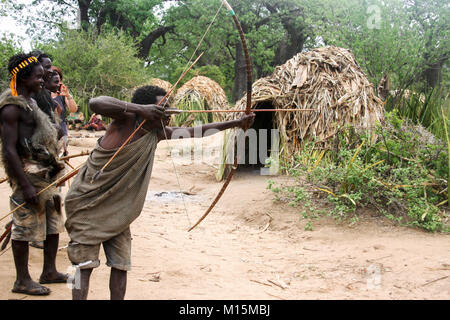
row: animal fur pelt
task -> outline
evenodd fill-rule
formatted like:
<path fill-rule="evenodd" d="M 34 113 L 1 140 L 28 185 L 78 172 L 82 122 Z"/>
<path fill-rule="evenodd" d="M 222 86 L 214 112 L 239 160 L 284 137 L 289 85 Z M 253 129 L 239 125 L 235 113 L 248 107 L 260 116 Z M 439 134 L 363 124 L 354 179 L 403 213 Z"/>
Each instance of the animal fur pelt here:
<path fill-rule="evenodd" d="M 6 236 L 4 242 L 3 240 L 3 244 L 1 246 L 0 251 L 3 251 L 6 247 L 8 244 L 11 237 L 11 231 L 10 229 Z M 12 225 L 13 221 L 10 221 L 9 223 L 5 225 L 5 230 L 9 230 L 7 229 Z"/>
<path fill-rule="evenodd" d="M 41 111 L 34 100 L 27 101 L 23 96 L 13 96 L 8 88 L 0 96 L 0 109 L 7 105 L 16 105 L 30 112 L 35 121 L 36 125 L 34 132 L 30 140 L 18 142 L 19 148 L 25 151 L 26 155 L 21 154 L 23 162 L 32 163 L 36 164 L 41 167 L 45 167 L 48 171 L 48 175 L 44 178 L 40 176 L 30 173 L 25 170 L 28 179 L 36 188 L 41 189 L 45 187 L 57 178 L 58 174 L 62 174 L 65 167 L 64 162 L 57 160 L 59 151 L 57 136 L 57 131 L 47 115 Z M 56 188 L 52 188 L 40 195 L 40 207 L 43 208 L 48 200 L 53 201 L 54 196 L 57 192 Z M 1 159 L 5 168 L 6 173 L 10 179 L 10 183 L 11 187 L 19 185 L 11 173 L 7 162 L 4 157 L 3 148 L 1 148 Z"/>

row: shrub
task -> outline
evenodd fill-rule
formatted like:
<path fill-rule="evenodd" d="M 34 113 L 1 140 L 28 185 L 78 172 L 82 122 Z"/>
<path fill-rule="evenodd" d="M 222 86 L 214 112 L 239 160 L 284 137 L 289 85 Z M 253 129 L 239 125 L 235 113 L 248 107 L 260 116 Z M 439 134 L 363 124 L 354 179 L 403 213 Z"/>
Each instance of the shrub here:
<path fill-rule="evenodd" d="M 0 40 L 0 90 L 2 91 L 9 87 L 9 80 L 8 66 L 9 58 L 20 51 L 15 41 L 7 39 L 4 35 Z"/>
<path fill-rule="evenodd" d="M 384 216 L 407 225 L 419 227 L 429 231 L 449 231 L 449 227 L 445 225 L 446 213 L 442 210 L 447 203 L 449 164 L 447 145 L 436 138 L 420 126 L 416 126 L 398 117 L 396 113 L 388 113 L 385 126 L 379 125 L 377 129 L 378 139 L 372 143 L 368 135 L 355 133 L 352 128 L 343 128 L 336 137 L 336 152 L 325 155 L 311 152 L 314 143 L 306 145 L 304 151 L 296 157 L 296 163 L 287 170 L 294 177 L 306 176 L 307 180 L 315 186 L 320 193 L 326 194 L 329 201 L 335 205 L 331 214 L 338 219 L 346 219 L 353 215 L 353 221 L 358 219 L 358 209 L 364 207 L 372 207 Z M 300 187 L 290 187 L 282 188 L 285 199 L 292 204 L 305 200 L 297 196 Z M 277 191 L 277 198 L 282 198 Z M 273 181 L 269 187 L 274 188 Z"/>
<path fill-rule="evenodd" d="M 137 49 L 131 38 L 121 31 L 105 31 L 100 34 L 90 31 L 86 32 L 74 30 L 69 30 L 64 32 L 59 40 L 51 44 L 47 44 L 43 49 L 53 56 L 53 64 L 61 68 L 64 75 L 64 81 L 68 86 L 79 106 L 81 105 L 85 118 L 89 119 L 90 113 L 88 102 L 90 98 L 101 95 L 106 95 L 125 100 L 127 90 L 145 82 L 147 77 L 144 68 L 144 62 L 137 58 Z"/>

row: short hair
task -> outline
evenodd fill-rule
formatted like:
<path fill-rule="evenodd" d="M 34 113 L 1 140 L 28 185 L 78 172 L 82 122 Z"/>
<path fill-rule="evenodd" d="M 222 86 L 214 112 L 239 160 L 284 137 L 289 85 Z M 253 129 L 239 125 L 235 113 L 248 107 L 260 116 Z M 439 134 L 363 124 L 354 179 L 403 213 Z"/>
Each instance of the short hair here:
<path fill-rule="evenodd" d="M 63 77 L 62 72 L 60 68 L 55 66 L 53 66 L 52 65 L 51 70 L 58 73 L 60 77 L 61 82 L 63 79 Z"/>
<path fill-rule="evenodd" d="M 47 58 L 51 60 L 53 59 L 47 54 L 40 50 L 36 49 L 29 53 L 36 57 L 39 62 L 43 62 L 41 61 L 45 58 Z"/>
<path fill-rule="evenodd" d="M 12 76 L 12 71 L 16 68 L 18 67 L 20 68 L 16 75 L 17 81 L 20 82 L 22 78 L 23 79 L 30 77 L 32 73 L 35 66 L 40 65 L 40 63 L 38 62 L 28 62 L 26 66 L 25 67 L 21 67 L 18 66 L 26 60 L 29 61 L 28 59 L 34 56 L 31 54 L 20 53 L 13 56 L 9 59 L 8 67 L 8 71 L 11 76 Z"/>
<path fill-rule="evenodd" d="M 59 73 L 57 71 L 54 71 L 50 72 L 50 73 L 47 80 L 50 81 L 53 77 L 58 76 L 59 76 Z"/>
<path fill-rule="evenodd" d="M 143 86 L 139 88 L 134 92 L 131 102 L 133 102 L 132 103 L 145 105 L 146 104 L 154 104 L 157 102 L 156 99 L 157 96 L 164 96 L 168 93 L 165 90 L 159 87 L 155 86 Z"/>

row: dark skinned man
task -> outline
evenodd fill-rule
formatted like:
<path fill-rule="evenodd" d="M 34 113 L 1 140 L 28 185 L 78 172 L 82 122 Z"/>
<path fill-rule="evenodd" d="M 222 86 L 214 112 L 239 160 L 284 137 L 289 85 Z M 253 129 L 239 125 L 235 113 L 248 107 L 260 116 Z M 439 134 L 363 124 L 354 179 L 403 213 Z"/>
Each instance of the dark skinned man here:
<path fill-rule="evenodd" d="M 197 128 L 175 128 L 167 126 L 169 120 L 164 113 L 164 107 L 156 105 L 163 99 L 166 93 L 162 88 L 151 86 L 145 86 L 136 90 L 130 104 L 110 97 L 100 97 L 91 99 L 89 106 L 93 112 L 112 118 L 113 122 L 109 126 L 105 135 L 99 139 L 86 164 L 81 169 L 71 186 L 65 200 L 66 216 L 67 214 L 66 228 L 71 239 L 68 248 L 69 259 L 76 267 L 75 283 L 72 291 L 73 299 L 87 299 L 89 288 L 89 279 L 93 269 L 99 266 L 99 250 L 102 243 L 107 259 L 107 265 L 111 267 L 110 288 L 111 299 L 124 299 L 127 280 L 127 272 L 131 266 L 131 235 L 129 226 L 141 213 L 148 187 L 157 143 L 165 138 L 172 139 L 174 132 L 178 129 L 184 130 L 184 137 L 194 137 L 194 132 L 201 132 L 202 137 L 226 129 L 251 125 L 254 119 L 254 114 L 243 117 L 239 120 L 207 124 Z M 96 180 L 91 180 L 96 174 L 138 126 L 143 119 L 147 120 L 142 128 Z"/>
<path fill-rule="evenodd" d="M 58 119 L 55 115 L 55 110 L 58 104 L 51 98 L 51 94 L 48 89 L 44 87 L 40 92 L 33 95 L 33 99 L 36 100 L 37 104 L 42 111 L 51 119 L 51 121 L 55 123 L 55 119 Z M 45 53 L 39 50 L 35 50 L 31 53 L 36 57 L 43 68 L 44 72 L 44 77 L 43 75 L 44 83 L 48 81 L 50 76 L 52 73 L 52 62 L 49 56 Z"/>
<path fill-rule="evenodd" d="M 31 97 L 39 92 L 43 86 L 44 70 L 36 58 L 29 54 L 17 54 L 10 59 L 8 68 L 11 78 L 10 88 L 2 93 L 0 97 L 0 125 L 2 144 L 2 159 L 13 193 L 10 199 L 11 210 L 26 201 L 25 206 L 13 213 L 12 242 L 12 248 L 16 269 L 17 276 L 12 291 L 16 293 L 23 293 L 31 295 L 46 295 L 50 294 L 50 289 L 37 283 L 32 280 L 28 270 L 29 242 L 34 241 L 44 241 L 44 266 L 39 280 L 41 284 L 66 282 L 68 276 L 57 272 L 55 261 L 59 239 L 59 234 L 63 229 L 63 223 L 61 213 L 61 199 L 56 188 L 51 188 L 38 197 L 36 192 L 53 183 L 65 165 L 57 160 L 58 150 L 57 143 L 58 135 L 57 130 Z"/>
<path fill-rule="evenodd" d="M 58 119 L 56 112 L 57 107 L 57 103 L 51 98 L 51 92 L 47 85 L 53 72 L 52 68 L 52 62 L 49 56 L 45 53 L 39 50 L 35 50 L 29 53 L 36 57 L 38 61 L 43 68 L 44 72 L 43 80 L 44 78 L 44 86 L 39 93 L 33 95 L 32 97 L 36 102 L 38 106 L 50 119 L 54 123 L 58 122 L 54 119 Z M 44 247 L 43 241 L 30 241 L 30 246 L 40 249 L 43 249 Z"/>

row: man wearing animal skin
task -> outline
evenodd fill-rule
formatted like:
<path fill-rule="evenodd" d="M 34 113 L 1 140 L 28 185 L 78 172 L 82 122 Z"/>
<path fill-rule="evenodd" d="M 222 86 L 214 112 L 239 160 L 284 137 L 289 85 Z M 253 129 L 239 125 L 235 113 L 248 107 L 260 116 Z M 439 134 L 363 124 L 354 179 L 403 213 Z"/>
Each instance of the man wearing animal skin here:
<path fill-rule="evenodd" d="M 44 72 L 43 68 L 36 58 L 30 54 L 18 54 L 10 58 L 8 69 L 11 77 L 10 88 L 2 93 L 0 97 L 0 126 L 2 145 L 2 159 L 13 193 L 10 199 L 11 210 L 25 202 L 27 204 L 13 213 L 13 224 L 11 233 L 12 247 L 16 270 L 16 280 L 13 287 L 12 292 L 33 295 L 50 295 L 50 289 L 40 284 L 66 282 L 68 276 L 57 271 L 55 262 L 59 239 L 59 234 L 63 229 L 63 224 L 61 212 L 61 199 L 56 187 L 50 188 L 38 196 L 37 191 L 46 187 L 56 180 L 64 168 L 64 164 L 58 161 L 58 132 L 46 114 L 40 110 L 35 101 L 31 97 L 36 94 L 42 89 Z M 33 241 L 44 241 L 44 263 L 42 272 L 38 284 L 32 280 L 28 270 L 29 242 Z"/>

